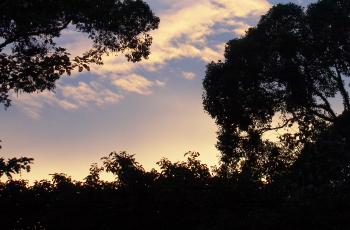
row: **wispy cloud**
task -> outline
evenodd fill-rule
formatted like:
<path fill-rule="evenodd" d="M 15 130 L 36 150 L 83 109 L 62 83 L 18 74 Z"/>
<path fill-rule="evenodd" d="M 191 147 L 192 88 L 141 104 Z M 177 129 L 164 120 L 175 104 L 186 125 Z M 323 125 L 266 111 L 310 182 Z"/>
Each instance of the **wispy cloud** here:
<path fill-rule="evenodd" d="M 97 105 L 97 106 L 101 106 L 108 103 L 115 103 L 120 101 L 123 97 L 123 96 L 112 91 L 108 89 L 103 89 L 103 86 L 98 83 L 93 81 L 89 84 L 85 83 L 86 82 L 81 82 L 76 86 L 68 86 L 62 87 L 62 93 L 65 98 L 68 98 L 72 100 L 77 104 L 81 106 L 86 106 L 90 103 L 93 103 Z"/>
<path fill-rule="evenodd" d="M 159 87 L 163 87 L 167 84 L 166 83 L 165 81 L 157 80 L 156 79 L 155 84 L 155 85 Z"/>
<path fill-rule="evenodd" d="M 118 77 L 113 80 L 112 79 L 112 84 L 117 87 L 128 92 L 132 92 L 137 93 L 143 95 L 148 95 L 152 93 L 151 88 L 152 87 L 156 85 L 157 86 L 164 86 L 165 83 L 161 81 L 157 80 L 158 81 L 153 82 L 140 75 L 134 74 L 130 74 L 132 75 L 122 77 Z"/>
<path fill-rule="evenodd" d="M 187 58 L 191 58 L 205 62 L 222 59 L 225 45 L 225 40 L 211 38 L 232 32 L 232 37 L 242 35 L 247 29 L 253 18 L 257 18 L 268 10 L 271 4 L 266 0 L 176 0 L 150 0 L 151 6 L 155 5 L 155 10 L 161 21 L 159 29 L 152 32 L 153 42 L 149 59 L 136 64 L 127 62 L 122 55 L 104 57 L 104 66 L 92 66 L 92 73 L 99 76 L 96 80 L 88 81 L 80 78 L 78 73 L 73 83 L 62 80 L 56 89 L 57 95 L 48 92 L 34 95 L 22 95 L 16 99 L 27 113 L 34 118 L 40 117 L 40 110 L 47 105 L 57 106 L 66 110 L 75 110 L 93 104 L 97 106 L 108 104 L 117 103 L 130 93 L 134 93 L 146 96 L 152 94 L 154 87 L 163 87 L 166 79 L 150 80 L 140 73 L 159 71 L 172 61 Z M 58 41 L 68 48 L 75 56 L 90 48 L 92 43 L 83 35 L 68 30 L 64 32 L 62 38 Z M 195 79 L 195 75 L 191 72 L 181 72 L 179 76 L 189 80 Z M 111 85 L 116 86 L 115 90 L 111 89 Z M 161 8 L 157 9 L 160 4 Z"/>
<path fill-rule="evenodd" d="M 133 63 L 128 63 L 122 55 L 114 56 L 112 55 L 103 57 L 104 62 L 104 66 L 94 66 L 91 70 L 95 73 L 104 76 L 110 74 L 132 73 L 136 69 L 141 68 L 150 71 L 155 71 L 171 60 L 183 58 L 197 58 L 206 62 L 214 60 L 222 59 L 224 42 L 220 42 L 213 46 L 208 46 L 208 37 L 218 35 L 221 33 L 232 33 L 232 35 L 241 36 L 249 27 L 249 22 L 253 17 L 257 18 L 268 10 L 271 5 L 267 0 L 181 0 L 174 1 L 169 0 L 151 0 L 150 4 L 156 6 L 160 4 L 164 7 L 156 13 L 162 19 L 159 28 L 152 33 L 153 38 L 153 42 L 149 59 L 137 64 Z M 78 35 L 72 32 L 66 32 L 68 39 L 71 43 L 66 45 L 76 53 L 81 52 L 91 46 L 82 35 Z M 76 37 L 83 41 L 80 44 Z"/>
<path fill-rule="evenodd" d="M 196 77 L 195 73 L 191 72 L 182 72 L 181 76 L 185 79 L 187 80 L 191 80 L 195 79 L 195 75 Z"/>
<path fill-rule="evenodd" d="M 169 61 L 174 59 L 178 59 L 187 57 L 200 59 L 206 62 L 214 60 L 222 59 L 222 51 L 223 43 L 213 47 L 208 46 L 207 37 L 222 33 L 231 33 L 237 36 L 243 35 L 250 26 L 249 21 L 254 17 L 258 17 L 266 12 L 272 5 L 266 0 L 177 0 L 177 1 L 163 0 L 161 3 L 164 7 L 156 13 L 160 17 L 161 21 L 159 28 L 152 33 L 153 38 L 152 53 L 149 59 L 138 64 L 126 62 L 125 58 L 121 55 L 116 56 L 112 55 L 103 57 L 104 62 L 104 66 L 95 66 L 91 69 L 94 73 L 102 75 L 118 73 L 130 73 L 139 67 L 150 71 L 154 71 L 158 69 Z M 79 55 L 91 47 L 91 41 L 84 35 L 67 29 L 59 41 L 75 55 Z M 150 4 L 156 6 L 160 4 L 160 0 L 151 0 Z M 219 26 L 219 28 L 214 27 Z"/>
<path fill-rule="evenodd" d="M 66 100 L 60 100 L 56 99 L 57 104 L 61 107 L 66 110 L 75 110 L 79 108 L 79 106 Z"/>
<path fill-rule="evenodd" d="M 116 103 L 123 99 L 123 95 L 111 91 L 111 90 L 103 88 L 103 85 L 93 81 L 88 84 L 84 82 L 79 82 L 77 86 L 66 86 L 58 85 L 57 90 L 61 92 L 59 96 L 53 92 L 46 91 L 39 93 L 30 95 L 28 94 L 21 94 L 13 96 L 16 105 L 31 117 L 34 119 L 39 119 L 41 116 L 41 110 L 46 106 L 57 106 L 63 109 L 71 111 L 76 110 L 83 107 L 87 107 L 91 103 L 97 106 L 103 106 L 103 105 Z"/>
<path fill-rule="evenodd" d="M 120 72 L 124 73 L 133 71 L 138 67 L 151 71 L 155 71 L 171 60 L 183 58 L 197 58 L 206 62 L 214 60 L 222 59 L 224 43 L 223 42 L 210 47 L 207 40 L 209 36 L 211 36 L 222 33 L 222 29 L 214 27 L 218 25 L 225 26 L 226 32 L 230 32 L 234 33 L 238 36 L 242 35 L 250 26 L 246 19 L 250 19 L 253 17 L 258 17 L 266 12 L 270 6 L 269 2 L 265 0 L 195 0 L 179 0 L 177 1 L 166 1 L 162 4 L 167 4 L 168 8 L 158 13 L 161 19 L 160 28 L 152 33 L 154 40 L 151 51 L 152 51 L 150 58 L 139 64 L 127 63 L 124 58 L 110 56 L 105 58 L 105 65 L 96 69 L 101 74 Z"/>
<path fill-rule="evenodd" d="M 73 110 L 78 109 L 77 105 L 68 101 L 64 99 L 60 99 L 52 92 L 45 91 L 40 93 L 30 95 L 28 94 L 19 94 L 15 96 L 13 94 L 13 98 L 15 101 L 15 105 L 16 105 L 28 115 L 32 118 L 35 119 L 39 119 L 41 116 L 41 111 L 45 105 L 51 105 L 58 106 L 66 110 Z"/>

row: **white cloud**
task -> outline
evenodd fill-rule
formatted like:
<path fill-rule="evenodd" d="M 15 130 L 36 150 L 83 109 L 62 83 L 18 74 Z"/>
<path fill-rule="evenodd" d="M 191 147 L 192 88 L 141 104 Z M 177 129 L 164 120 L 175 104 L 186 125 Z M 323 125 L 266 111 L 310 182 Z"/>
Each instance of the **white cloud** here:
<path fill-rule="evenodd" d="M 40 93 L 34 94 L 13 94 L 12 97 L 14 101 L 15 99 L 15 104 L 27 114 L 34 119 L 39 119 L 41 116 L 41 111 L 45 105 L 55 105 L 60 107 L 66 110 L 74 110 L 78 108 L 78 106 L 68 101 L 57 98 L 53 92 L 45 91 Z"/>
<path fill-rule="evenodd" d="M 96 93 L 93 88 L 86 83 L 82 82 L 79 82 L 78 86 L 66 86 L 62 88 L 62 91 L 63 95 L 67 98 L 71 98 L 76 101 L 81 105 L 85 105 L 88 103 L 87 102 L 96 100 Z"/>
<path fill-rule="evenodd" d="M 126 91 L 131 92 L 137 93 L 143 95 L 148 95 L 152 93 L 151 88 L 154 84 L 153 82 L 140 75 L 134 74 L 131 75 L 119 78 L 112 80 L 112 84 L 121 89 Z"/>
<path fill-rule="evenodd" d="M 247 30 L 249 29 L 250 25 L 249 25 L 245 23 L 232 20 L 229 20 L 225 22 L 225 24 L 232 27 L 233 28 L 233 32 L 237 34 L 238 35 L 244 35 Z M 228 32 L 231 30 L 226 31 Z"/>
<path fill-rule="evenodd" d="M 93 103 L 97 106 L 102 106 L 106 104 L 110 104 L 119 102 L 124 97 L 108 89 L 104 89 L 102 85 L 98 83 L 93 81 L 88 84 L 83 82 L 79 82 L 77 86 L 63 86 L 59 83 L 56 89 L 62 93 L 61 97 L 53 92 L 45 91 L 40 93 L 34 94 L 26 94 L 12 95 L 12 97 L 15 101 L 15 105 L 19 105 L 18 107 L 20 108 L 27 114 L 34 119 L 39 119 L 41 116 L 41 112 L 44 107 L 49 105 L 53 106 L 57 106 L 65 110 L 72 111 L 89 105 L 89 103 Z"/>
<path fill-rule="evenodd" d="M 121 57 L 109 56 L 104 58 L 104 65 L 94 69 L 95 72 L 104 75 L 108 73 L 116 74 L 131 73 L 138 67 L 151 71 L 155 71 L 171 60 L 183 58 L 197 58 L 207 62 L 223 59 L 223 54 L 222 49 L 218 49 L 217 45 L 222 45 L 222 43 L 209 47 L 207 40 L 209 36 L 214 36 L 222 30 L 214 27 L 218 25 L 227 27 L 227 31 L 231 31 L 237 35 L 242 35 L 250 27 L 244 20 L 259 16 L 263 14 L 271 7 L 267 0 L 191 0 L 182 0 L 174 1 L 164 0 L 163 4 L 167 4 L 168 8 L 160 12 L 155 12 L 161 19 L 159 28 L 152 33 L 153 38 L 153 42 L 149 59 L 137 64 L 126 62 L 125 58 Z"/>
<path fill-rule="evenodd" d="M 101 88 L 99 84 L 96 82 L 92 82 L 88 84 L 84 82 L 79 82 L 78 86 L 68 86 L 62 87 L 62 93 L 65 98 L 68 98 L 76 102 L 78 105 L 83 106 L 87 106 L 89 102 L 90 103 L 93 103 L 97 105 L 97 106 L 101 106 L 107 103 L 115 103 L 119 101 L 123 98 L 123 96 L 113 92 L 110 90 Z"/>
<path fill-rule="evenodd" d="M 243 35 L 249 26 L 246 22 L 263 14 L 271 7 L 267 0 L 167 0 L 150 0 L 163 7 L 156 13 L 161 20 L 159 29 L 152 32 L 153 40 L 150 58 L 139 63 L 131 63 L 126 61 L 122 54 L 107 56 L 103 58 L 104 66 L 92 66 L 91 71 L 100 76 L 96 81 L 86 82 L 81 81 L 76 85 L 71 85 L 61 81 L 57 88 L 57 94 L 45 93 L 30 96 L 22 95 L 17 99 L 18 103 L 24 105 L 24 110 L 33 117 L 38 118 L 44 105 L 51 105 L 58 106 L 66 110 L 75 110 L 93 104 L 100 106 L 105 104 L 116 103 L 124 98 L 123 91 L 145 95 L 152 94 L 152 87 L 163 87 L 165 83 L 164 79 L 150 80 L 138 74 L 139 69 L 150 72 L 159 70 L 171 61 L 184 58 L 193 58 L 208 62 L 222 59 L 226 40 L 208 40 L 223 33 L 232 32 L 232 36 Z M 91 43 L 84 35 L 69 31 L 64 32 L 63 43 L 75 56 L 91 47 Z M 191 72 L 183 72 L 182 77 L 190 80 L 195 77 Z M 111 83 L 123 92 L 117 93 L 109 89 Z"/>
<path fill-rule="evenodd" d="M 160 87 L 164 87 L 166 84 L 166 82 L 164 81 L 157 80 L 155 81 L 155 85 L 156 85 Z"/>
<path fill-rule="evenodd" d="M 191 72 L 182 72 L 181 76 L 185 79 L 187 80 L 191 80 L 195 79 L 196 76 L 195 73 Z"/>
<path fill-rule="evenodd" d="M 78 109 L 78 105 L 72 103 L 66 100 L 59 100 L 57 101 L 59 106 L 66 110 L 73 110 Z"/>

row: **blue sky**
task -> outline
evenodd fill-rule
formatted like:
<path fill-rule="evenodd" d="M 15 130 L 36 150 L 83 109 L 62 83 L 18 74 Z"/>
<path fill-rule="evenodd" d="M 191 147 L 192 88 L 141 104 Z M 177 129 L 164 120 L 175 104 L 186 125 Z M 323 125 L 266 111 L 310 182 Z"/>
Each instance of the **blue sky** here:
<path fill-rule="evenodd" d="M 174 160 L 181 160 L 186 151 L 199 151 L 203 161 L 209 165 L 217 164 L 219 154 L 215 147 L 216 139 L 216 127 L 213 120 L 203 111 L 201 99 L 202 91 L 201 83 L 205 73 L 205 67 L 208 62 L 222 59 L 224 45 L 228 40 L 242 35 L 249 26 L 254 26 L 260 16 L 266 12 L 273 4 L 287 1 L 243 0 L 147 0 L 149 4 L 161 20 L 160 28 L 152 33 L 154 40 L 150 59 L 139 63 L 129 63 L 121 56 L 110 56 L 104 58 L 105 66 L 94 66 L 90 72 L 76 73 L 69 77 L 62 77 L 54 93 L 48 92 L 30 95 L 13 95 L 13 106 L 6 111 L 0 110 L 1 131 L 0 135 L 3 145 L 0 155 L 5 157 L 20 156 L 34 157 L 35 161 L 30 174 L 23 174 L 22 178 L 33 180 L 47 178 L 49 173 L 64 172 L 79 180 L 87 175 L 90 163 L 95 162 L 112 151 L 125 150 L 129 153 L 135 154 L 138 161 L 147 169 L 155 167 L 155 162 L 164 157 Z M 58 42 L 71 50 L 73 55 L 78 55 L 89 48 L 90 43 L 85 36 L 66 29 Z"/>

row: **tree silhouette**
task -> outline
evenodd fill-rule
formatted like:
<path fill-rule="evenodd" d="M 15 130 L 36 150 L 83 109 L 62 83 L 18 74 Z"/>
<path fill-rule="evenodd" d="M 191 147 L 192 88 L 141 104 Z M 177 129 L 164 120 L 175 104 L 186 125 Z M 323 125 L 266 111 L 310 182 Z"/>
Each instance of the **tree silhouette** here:
<path fill-rule="evenodd" d="M 104 169 L 93 163 L 90 169 L 90 173 L 83 182 L 76 181 L 62 173 L 53 173 L 51 180 L 36 181 L 30 186 L 26 180 L 9 180 L 4 183 L 0 181 L 0 229 L 115 229 L 116 227 L 126 229 L 154 228 L 159 229 L 177 229 L 185 227 L 196 229 L 283 229 L 291 230 L 302 229 L 342 229 L 349 224 L 349 197 L 348 193 L 350 186 L 346 185 L 338 175 L 349 171 L 321 171 L 318 164 L 305 168 L 305 164 L 295 163 L 295 171 L 309 171 L 310 178 L 300 182 L 297 174 L 287 182 L 298 186 L 295 190 L 283 191 L 279 187 L 277 182 L 278 193 L 275 192 L 276 182 L 270 183 L 255 189 L 248 184 L 240 183 L 210 171 L 207 166 L 198 159 L 199 154 L 195 152 L 185 153 L 186 161 L 172 162 L 166 159 L 159 161 L 160 171 L 152 170 L 146 172 L 133 156 L 123 152 L 113 152 L 103 159 Z M 106 169 L 117 177 L 114 181 L 108 182 L 100 179 L 98 174 Z M 333 180 L 327 182 L 329 186 L 322 189 L 316 183 L 327 184 L 319 180 L 318 174 L 332 174 Z M 323 134 L 324 139 L 340 126 L 350 120 L 342 120 Z M 347 156 L 346 152 L 333 150 L 335 158 L 342 155 Z M 336 193 L 340 183 L 344 184 L 341 189 L 344 193 Z M 325 148 L 325 153 L 332 151 Z M 335 142 L 340 140 L 335 136 Z M 309 146 L 311 150 L 317 147 Z M 317 161 L 322 164 L 327 162 Z M 317 154 L 312 157 L 321 156 Z M 302 155 L 307 157 L 313 155 Z"/>
<path fill-rule="evenodd" d="M 100 177 L 100 172 L 104 170 L 104 168 L 97 165 L 97 163 L 95 163 L 91 165 L 89 171 L 90 172 L 88 176 L 84 178 L 85 182 L 85 184 L 91 187 L 96 187 L 100 185 L 101 184 Z"/>
<path fill-rule="evenodd" d="M 105 166 L 106 172 L 110 172 L 115 175 L 121 186 L 133 186 L 139 183 L 141 183 L 141 178 L 145 172 L 142 166 L 138 163 L 136 161 L 133 155 L 130 155 L 123 151 L 124 152 L 118 152 L 120 153 L 114 152 L 110 153 L 108 157 L 106 157 L 102 158 L 104 166 Z"/>
<path fill-rule="evenodd" d="M 230 165 L 231 171 L 258 180 L 274 177 L 274 168 L 289 167 L 299 154 L 305 143 L 314 142 L 323 131 L 337 120 L 340 114 L 346 114 L 349 110 L 349 98 L 348 89 L 344 79 L 350 76 L 349 52 L 350 48 L 350 2 L 345 0 L 322 0 L 310 5 L 306 10 L 295 4 L 277 5 L 271 8 L 269 12 L 261 18 L 257 26 L 249 29 L 243 37 L 229 41 L 225 48 L 225 61 L 213 62 L 208 65 L 203 85 L 205 90 L 203 97 L 204 108 L 215 120 L 219 127 L 217 148 L 223 152 L 222 160 L 226 165 Z M 277 143 L 265 139 L 263 135 L 273 131 L 278 131 L 282 132 Z M 335 110 L 331 100 L 341 98 L 343 106 L 342 111 Z"/>
<path fill-rule="evenodd" d="M 164 158 L 156 163 L 160 166 L 161 172 L 161 177 L 169 182 L 174 186 L 179 187 L 186 186 L 194 186 L 197 184 L 205 184 L 211 176 L 210 171 L 206 164 L 202 164 L 200 160 L 198 160 L 199 154 L 198 152 L 188 152 L 183 156 L 187 157 L 187 162 L 178 162 L 172 163 L 169 159 Z"/>
<path fill-rule="evenodd" d="M 8 179 L 12 179 L 13 174 L 18 174 L 22 172 L 24 169 L 26 172 L 30 172 L 30 164 L 32 164 L 34 160 L 33 158 L 22 157 L 18 158 L 11 158 L 7 160 L 3 159 L 5 158 L 0 157 L 0 180 L 3 175 L 7 176 Z M 2 148 L 1 144 L 0 146 L 0 150 Z M 0 141 L 1 143 L 1 139 Z"/>
<path fill-rule="evenodd" d="M 37 91 L 52 90 L 55 86 L 55 81 L 65 74 L 70 75 L 75 68 L 81 71 L 90 69 L 90 64 L 102 64 L 102 55 L 124 52 L 129 61 L 136 62 L 148 57 L 152 40 L 149 32 L 158 27 L 159 18 L 155 16 L 147 4 L 141 0 L 104 0 L 98 1 L 78 0 L 74 1 L 66 0 L 50 0 L 46 1 L 36 0 L 31 1 L 19 0 L 5 0 L 0 2 L 0 100 L 6 107 L 10 105 L 10 91 L 30 93 Z M 63 30 L 69 28 L 79 32 L 86 34 L 93 44 L 91 49 L 81 55 L 83 56 L 71 57 L 70 51 L 56 44 L 54 39 L 60 37 Z"/>
<path fill-rule="evenodd" d="M 7 179 L 12 179 L 13 174 L 19 174 L 23 170 L 30 172 L 30 163 L 31 165 L 34 159 L 33 158 L 21 157 L 19 158 L 11 158 L 6 161 L 5 160 L 4 158 L 0 158 L 0 178 L 4 175 L 5 175 L 9 178 Z"/>

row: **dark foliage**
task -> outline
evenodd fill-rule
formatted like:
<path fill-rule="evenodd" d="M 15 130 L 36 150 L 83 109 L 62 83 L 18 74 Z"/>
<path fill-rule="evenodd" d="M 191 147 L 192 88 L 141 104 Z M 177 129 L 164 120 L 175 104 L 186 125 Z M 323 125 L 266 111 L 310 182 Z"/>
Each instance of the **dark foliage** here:
<path fill-rule="evenodd" d="M 271 182 L 281 175 L 281 171 L 287 171 L 300 154 L 307 152 L 306 147 L 318 140 L 323 133 L 340 120 L 349 112 L 349 95 L 346 80 L 350 75 L 349 53 L 350 49 L 350 2 L 346 0 L 321 0 L 305 9 L 294 4 L 276 5 L 265 15 L 261 18 L 257 26 L 248 30 L 245 36 L 229 41 L 226 46 L 224 61 L 214 62 L 208 65 L 206 74 L 203 84 L 205 91 L 203 98 L 204 108 L 215 120 L 219 127 L 217 148 L 223 153 L 221 158 L 223 166 L 231 170 L 231 174 L 239 174 L 242 179 L 257 181 L 266 181 Z M 269 140 L 266 136 L 280 132 L 277 140 Z M 334 100 L 338 106 L 344 108 L 335 110 Z"/>
<path fill-rule="evenodd" d="M 4 158 L 0 157 L 0 180 L 3 175 L 7 176 L 8 179 L 12 179 L 12 175 L 14 174 L 18 174 L 22 172 L 24 169 L 26 172 L 30 172 L 30 164 L 32 164 L 34 159 L 32 158 L 23 157 L 17 158 L 11 158 L 6 161 Z M 0 146 L 0 150 L 2 148 L 1 144 Z M 0 141 L 1 143 L 1 139 Z"/>
<path fill-rule="evenodd" d="M 348 185 L 343 184 L 341 189 L 333 187 L 316 191 L 310 185 L 306 185 L 307 181 L 293 188 L 274 184 L 261 184 L 257 186 L 252 184 L 242 183 L 229 179 L 217 172 L 211 173 L 208 167 L 198 160 L 199 153 L 191 152 L 185 154 L 187 161 L 171 163 L 168 159 L 162 159 L 159 163 L 160 171 L 152 170 L 147 172 L 135 161 L 134 157 L 123 152 L 114 152 L 102 159 L 104 167 L 93 164 L 84 182 L 75 181 L 65 174 L 60 173 L 52 174 L 52 180 L 37 181 L 30 186 L 25 180 L 9 180 L 4 183 L 0 183 L 0 211 L 1 229 L 160 229 L 306 229 L 346 229 L 349 223 L 349 204 Z M 115 181 L 110 182 L 101 180 L 99 174 L 104 171 L 110 172 L 116 176 Z M 295 178 L 291 178 L 294 185 L 299 181 Z"/>
<path fill-rule="evenodd" d="M 141 0 L 101 0 L 97 1 L 81 0 L 2 0 L 0 6 L 0 100 L 6 107 L 10 105 L 9 93 L 12 91 L 30 93 L 37 91 L 53 90 L 57 79 L 66 74 L 70 75 L 75 68 L 79 71 L 90 70 L 90 64 L 103 64 L 101 58 L 103 54 L 124 53 L 129 60 L 135 62 L 148 57 L 152 40 L 149 32 L 158 27 L 159 18 L 155 16 L 146 3 Z M 93 44 L 92 48 L 80 56 L 71 57 L 69 51 L 55 43 L 54 39 L 60 37 L 62 33 L 68 26 L 78 32 L 86 34 Z"/>

